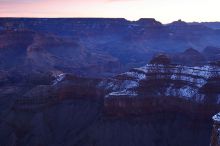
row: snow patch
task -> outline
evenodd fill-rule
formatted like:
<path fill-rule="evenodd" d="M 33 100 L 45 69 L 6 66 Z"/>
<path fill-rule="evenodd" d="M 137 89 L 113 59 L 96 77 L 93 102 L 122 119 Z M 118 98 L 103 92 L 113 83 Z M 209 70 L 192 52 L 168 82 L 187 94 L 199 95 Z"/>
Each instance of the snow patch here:
<path fill-rule="evenodd" d="M 109 82 L 106 87 L 106 89 L 109 89 L 116 90 L 118 86 L 113 83 L 114 82 Z"/>
<path fill-rule="evenodd" d="M 108 94 L 106 97 L 113 96 L 126 96 L 124 95 L 131 96 L 135 96 L 139 95 L 135 92 L 130 90 L 133 89 L 139 86 L 139 84 L 137 81 L 127 80 L 126 80 L 121 84 L 120 89 L 119 91 L 115 91 Z"/>
<path fill-rule="evenodd" d="M 212 117 L 212 119 L 216 122 L 220 122 L 220 113 L 217 114 Z"/>
<path fill-rule="evenodd" d="M 215 68 L 211 66 L 205 66 L 197 67 L 199 66 L 193 67 L 183 66 L 179 65 L 175 66 L 169 65 L 171 66 L 166 66 L 158 64 L 146 64 L 148 65 L 138 68 L 134 69 L 140 71 L 141 71 L 145 73 L 156 73 L 154 72 L 163 73 L 176 73 L 187 74 L 191 75 L 198 76 L 205 78 L 207 78 L 206 79 L 216 75 L 220 75 L 220 70 L 219 68 Z"/>
<path fill-rule="evenodd" d="M 60 82 L 65 78 L 66 74 L 62 74 L 64 73 L 57 75 L 55 80 L 53 81 L 53 85 L 55 85 L 59 83 Z"/>
<path fill-rule="evenodd" d="M 180 97 L 187 97 L 187 99 L 192 98 L 190 97 L 194 97 L 192 96 L 196 93 L 195 89 L 192 88 L 188 86 L 185 86 L 179 89 L 179 93 Z"/>
<path fill-rule="evenodd" d="M 139 95 L 135 92 L 134 91 L 122 90 L 123 91 L 113 92 L 112 92 L 105 97 L 114 96 L 135 96 Z"/>
<path fill-rule="evenodd" d="M 124 75 L 126 75 L 130 77 L 132 77 L 136 79 L 138 81 L 146 79 L 146 75 L 142 73 L 132 72 L 128 72 L 124 73 Z M 122 75 L 123 75 L 123 74 L 122 74 Z"/>
<path fill-rule="evenodd" d="M 122 84 L 122 86 L 121 84 L 122 89 L 129 89 L 134 88 L 139 86 L 139 83 L 135 81 L 129 80 L 125 80 Z"/>

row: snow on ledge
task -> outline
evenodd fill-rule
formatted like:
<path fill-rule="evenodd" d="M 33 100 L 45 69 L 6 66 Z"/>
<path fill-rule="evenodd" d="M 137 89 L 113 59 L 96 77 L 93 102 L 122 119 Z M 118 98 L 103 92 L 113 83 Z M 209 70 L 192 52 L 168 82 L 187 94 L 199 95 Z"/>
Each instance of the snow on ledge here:
<path fill-rule="evenodd" d="M 66 74 L 62 73 L 58 75 L 57 75 L 55 80 L 53 81 L 53 85 L 55 85 L 59 83 L 60 82 L 65 78 Z"/>
<path fill-rule="evenodd" d="M 123 90 L 122 91 L 116 92 L 112 92 L 105 97 L 114 96 L 129 96 L 130 97 L 139 95 L 137 93 L 133 91 Z"/>
<path fill-rule="evenodd" d="M 214 121 L 215 122 L 216 122 L 220 123 L 220 113 L 217 114 L 212 117 L 212 118 Z"/>

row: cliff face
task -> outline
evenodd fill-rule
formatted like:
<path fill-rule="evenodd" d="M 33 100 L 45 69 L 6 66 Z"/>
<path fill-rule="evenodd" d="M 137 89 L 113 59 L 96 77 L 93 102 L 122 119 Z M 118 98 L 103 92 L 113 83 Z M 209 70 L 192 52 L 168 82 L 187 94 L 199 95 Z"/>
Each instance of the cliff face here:
<path fill-rule="evenodd" d="M 220 72 L 219 67 L 211 66 L 192 67 L 177 65 L 172 65 L 148 64 L 144 67 L 133 69 L 128 72 L 119 75 L 113 78 L 107 80 L 100 83 L 100 85 L 107 90 L 107 94 L 105 97 L 105 105 L 107 113 L 114 114 L 141 114 L 156 111 L 178 111 L 178 110 L 191 115 L 199 115 L 198 113 L 202 112 L 203 117 L 209 118 L 213 113 L 218 111 L 220 102 Z"/>
<path fill-rule="evenodd" d="M 123 145 L 130 146 L 142 145 L 155 146 L 196 146 L 207 146 L 210 141 L 211 123 L 203 118 L 219 110 L 219 106 L 215 98 L 219 91 L 217 84 L 218 68 L 209 66 L 201 67 L 196 67 L 150 64 L 143 67 L 134 69 L 130 71 L 107 80 L 102 80 L 78 77 L 70 74 L 55 72 L 49 83 L 45 82 L 37 83 L 41 85 L 32 86 L 19 91 L 21 87 L 17 85 L 18 89 L 10 87 L 9 89 L 1 90 L 2 94 L 6 94 L 5 98 L 0 98 L 2 104 L 4 100 L 5 109 L 1 104 L 1 111 L 0 115 L 2 120 L 0 124 L 1 131 L 0 136 L 0 140 L 1 144 L 11 146 L 15 145 L 19 146 L 28 145 L 36 146 L 40 145 L 47 146 L 73 145 L 88 146 L 94 145 L 99 146 L 119 146 Z M 207 85 L 201 93 L 199 89 Z M 202 115 L 199 120 L 196 115 Z M 217 78 L 209 81 L 213 76 Z M 211 96 L 205 96 L 208 92 Z M 206 100 L 213 97 L 213 100 Z M 213 86 L 218 88 L 212 88 Z"/>
<path fill-rule="evenodd" d="M 214 115 L 212 119 L 213 119 L 214 123 L 212 133 L 211 142 L 210 146 L 220 146 L 220 113 L 219 113 L 215 115 Z"/>

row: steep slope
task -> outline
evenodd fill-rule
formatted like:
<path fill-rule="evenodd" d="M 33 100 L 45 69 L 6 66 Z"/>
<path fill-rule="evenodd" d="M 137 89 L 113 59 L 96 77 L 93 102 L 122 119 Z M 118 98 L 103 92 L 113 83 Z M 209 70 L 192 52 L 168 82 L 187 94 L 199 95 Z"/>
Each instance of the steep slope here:
<path fill-rule="evenodd" d="M 206 64 L 207 61 L 206 60 L 205 56 L 203 54 L 196 50 L 192 48 L 188 48 L 190 49 L 186 49 L 184 52 L 173 55 L 172 59 L 174 63 L 183 65 L 192 66 L 197 66 Z"/>

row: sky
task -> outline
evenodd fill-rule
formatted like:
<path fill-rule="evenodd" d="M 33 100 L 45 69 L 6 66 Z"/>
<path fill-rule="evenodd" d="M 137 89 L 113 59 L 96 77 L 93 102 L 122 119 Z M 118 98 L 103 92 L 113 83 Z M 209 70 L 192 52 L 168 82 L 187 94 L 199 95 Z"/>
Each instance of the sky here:
<path fill-rule="evenodd" d="M 197 22 L 212 21 L 220 21 L 220 10 L 219 8 L 220 4 L 220 0 L 0 0 L 0 17 L 94 17 L 117 18 L 125 18 L 129 20 L 137 20 L 140 18 L 153 18 L 164 23 L 168 23 L 176 20 L 181 19 L 188 22 L 199 21 Z"/>

